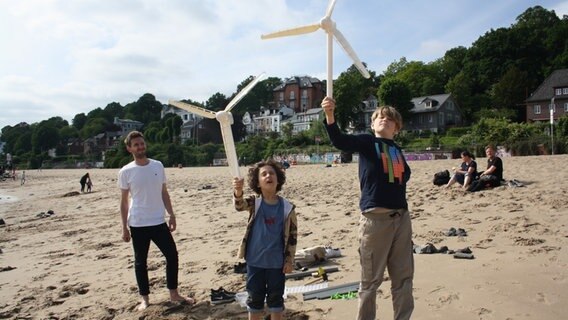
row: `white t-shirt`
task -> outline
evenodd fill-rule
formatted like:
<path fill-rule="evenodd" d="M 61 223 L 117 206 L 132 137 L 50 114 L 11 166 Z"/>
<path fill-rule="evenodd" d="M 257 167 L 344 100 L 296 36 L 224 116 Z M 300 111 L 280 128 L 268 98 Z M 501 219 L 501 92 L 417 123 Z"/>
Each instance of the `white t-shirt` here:
<path fill-rule="evenodd" d="M 129 190 L 131 197 L 128 216 L 128 225 L 134 227 L 156 226 L 165 222 L 165 206 L 162 197 L 162 187 L 166 182 L 165 171 L 161 162 L 153 159 L 149 159 L 149 164 L 142 166 L 138 165 L 133 161 L 121 168 L 118 174 L 118 185 L 121 190 Z"/>

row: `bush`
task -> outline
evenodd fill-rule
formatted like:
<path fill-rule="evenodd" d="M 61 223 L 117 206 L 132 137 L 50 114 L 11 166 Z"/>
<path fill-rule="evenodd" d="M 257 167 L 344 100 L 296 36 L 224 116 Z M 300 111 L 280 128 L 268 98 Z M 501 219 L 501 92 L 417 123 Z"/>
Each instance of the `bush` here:
<path fill-rule="evenodd" d="M 447 130 L 446 135 L 452 137 L 459 137 L 463 136 L 467 134 L 471 131 L 471 127 L 452 127 Z"/>

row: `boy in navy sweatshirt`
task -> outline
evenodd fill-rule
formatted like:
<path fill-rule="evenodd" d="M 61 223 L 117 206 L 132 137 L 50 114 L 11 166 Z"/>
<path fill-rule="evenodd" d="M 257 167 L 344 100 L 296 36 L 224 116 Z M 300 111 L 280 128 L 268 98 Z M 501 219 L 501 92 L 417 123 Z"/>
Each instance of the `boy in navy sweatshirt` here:
<path fill-rule="evenodd" d="M 414 269 L 411 220 L 406 199 L 406 184 L 410 177 L 411 172 L 400 148 L 392 139 L 401 130 L 403 122 L 400 114 L 395 108 L 388 106 L 380 107 L 373 113 L 371 127 L 375 135 L 368 134 L 352 135 L 342 133 L 334 120 L 335 100 L 326 96 L 321 105 L 324 111 L 326 128 L 332 144 L 340 150 L 359 153 L 359 176 L 361 193 L 360 204 L 361 215 L 359 230 L 359 249 L 361 269 L 361 281 L 359 289 L 359 303 L 357 320 L 376 319 L 376 297 L 377 291 L 383 280 L 383 275 L 386 267 L 391 279 L 391 291 L 395 320 L 410 319 L 414 306 L 412 290 Z"/>

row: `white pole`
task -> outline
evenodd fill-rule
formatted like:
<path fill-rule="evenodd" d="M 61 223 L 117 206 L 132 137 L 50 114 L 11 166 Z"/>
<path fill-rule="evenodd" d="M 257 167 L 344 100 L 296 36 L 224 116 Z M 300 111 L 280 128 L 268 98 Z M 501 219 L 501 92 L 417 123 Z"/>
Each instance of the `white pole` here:
<path fill-rule="evenodd" d="M 332 61 L 333 51 L 333 35 L 330 30 L 326 30 L 327 32 L 327 82 L 326 86 L 327 96 L 331 98 L 333 98 L 333 65 Z"/>
<path fill-rule="evenodd" d="M 555 97 L 552 97 L 551 101 L 550 110 L 550 117 L 551 135 L 551 154 L 554 155 L 554 107 Z"/>

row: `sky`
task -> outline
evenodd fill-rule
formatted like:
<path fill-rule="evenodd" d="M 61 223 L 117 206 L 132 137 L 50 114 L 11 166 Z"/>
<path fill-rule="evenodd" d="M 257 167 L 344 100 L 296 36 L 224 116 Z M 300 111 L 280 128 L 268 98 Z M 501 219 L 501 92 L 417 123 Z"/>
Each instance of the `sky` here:
<path fill-rule="evenodd" d="M 262 74 L 283 79 L 298 75 L 309 75 L 324 80 L 326 76 L 326 36 L 323 30 L 298 36 L 261 40 L 260 35 L 290 28 L 317 23 L 325 14 L 329 0 L 129 0 L 111 1 L 89 0 L 0 0 L 0 128 L 24 122 L 31 124 L 59 116 L 71 123 L 74 116 L 117 101 L 124 106 L 148 92 L 164 104 L 170 99 L 191 99 L 202 103 L 218 91 L 229 97 L 246 77 Z M 492 29 L 511 26 L 528 7 L 540 5 L 561 17 L 568 14 L 568 0 L 529 1 L 525 0 L 429 0 L 337 0 L 332 19 L 368 69 L 380 74 L 392 63 L 405 56 L 408 61 L 430 62 L 442 57 L 447 50 L 460 46 L 468 48 L 481 36 Z M 334 80 L 353 63 L 335 42 L 333 58 Z"/>

